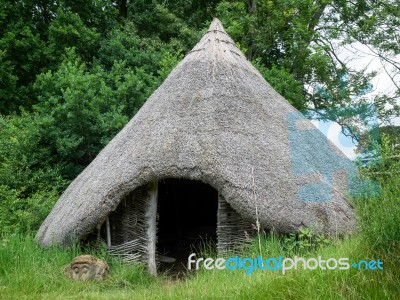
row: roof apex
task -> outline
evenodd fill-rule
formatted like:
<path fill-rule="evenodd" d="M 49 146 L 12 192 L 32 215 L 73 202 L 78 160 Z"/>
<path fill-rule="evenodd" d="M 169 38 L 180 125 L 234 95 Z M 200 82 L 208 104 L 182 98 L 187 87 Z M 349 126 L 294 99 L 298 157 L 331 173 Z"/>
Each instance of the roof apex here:
<path fill-rule="evenodd" d="M 245 69 L 262 77 L 254 67 L 248 62 L 246 57 L 235 44 L 235 43 L 225 30 L 219 19 L 214 18 L 208 30 L 201 39 L 188 54 L 182 62 L 184 64 L 189 61 L 197 60 L 204 61 L 209 59 L 218 61 L 218 63 L 229 62 L 235 65 L 235 69 L 237 69 L 238 65 L 242 65 Z"/>
<path fill-rule="evenodd" d="M 210 25 L 209 30 L 207 31 L 212 31 L 217 30 L 222 32 L 226 34 L 226 32 L 222 24 L 218 18 L 214 18 Z"/>

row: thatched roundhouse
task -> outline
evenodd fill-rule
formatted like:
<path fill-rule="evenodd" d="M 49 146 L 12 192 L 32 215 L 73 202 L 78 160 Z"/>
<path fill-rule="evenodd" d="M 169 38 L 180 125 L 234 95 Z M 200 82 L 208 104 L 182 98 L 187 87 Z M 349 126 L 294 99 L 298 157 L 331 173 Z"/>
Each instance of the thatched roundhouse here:
<path fill-rule="evenodd" d="M 354 213 L 346 200 L 346 186 L 343 174 L 337 174 L 328 180 L 318 172 L 318 166 L 336 164 L 341 152 L 332 146 L 331 150 L 320 146 L 327 143 L 325 137 L 293 107 L 269 85 L 235 45 L 218 20 L 214 19 L 209 29 L 198 43 L 177 66 L 132 119 L 71 184 L 58 201 L 37 234 L 36 239 L 42 245 L 58 244 L 67 245 L 92 233 L 106 239 L 111 249 L 129 258 L 145 261 L 154 273 L 160 243 L 176 242 L 176 236 L 181 236 L 189 240 L 198 236 L 216 236 L 219 251 L 229 248 L 240 242 L 257 219 L 264 229 L 287 233 L 296 231 L 301 227 L 308 227 L 330 234 L 344 234 L 352 231 L 355 225 Z M 306 183 L 319 183 L 323 190 L 332 190 L 332 198 L 327 201 L 309 201 L 299 198 L 299 191 Z M 293 160 L 303 159 L 300 167 L 315 171 L 305 175 L 295 171 Z M 290 135 L 298 130 L 310 130 L 309 134 L 296 141 Z M 289 125 L 287 116 L 296 116 L 296 122 Z M 293 141 L 298 144 L 294 152 Z M 344 165 L 350 162 L 343 158 Z"/>

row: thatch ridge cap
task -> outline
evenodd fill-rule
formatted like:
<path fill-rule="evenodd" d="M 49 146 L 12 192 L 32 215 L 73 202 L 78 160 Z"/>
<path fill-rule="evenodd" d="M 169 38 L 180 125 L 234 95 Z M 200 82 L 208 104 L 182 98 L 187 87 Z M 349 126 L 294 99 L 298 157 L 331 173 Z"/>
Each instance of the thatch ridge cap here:
<path fill-rule="evenodd" d="M 218 18 L 214 17 L 213 20 L 210 25 L 208 31 L 212 31 L 217 30 L 222 32 L 226 34 L 227 34 L 221 22 Z"/>

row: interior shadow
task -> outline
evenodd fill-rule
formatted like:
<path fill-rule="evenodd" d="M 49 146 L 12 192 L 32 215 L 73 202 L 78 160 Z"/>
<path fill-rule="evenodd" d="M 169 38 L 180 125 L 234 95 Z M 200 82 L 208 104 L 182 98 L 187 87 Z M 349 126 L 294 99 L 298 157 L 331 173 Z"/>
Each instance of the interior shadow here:
<path fill-rule="evenodd" d="M 203 251 L 205 246 L 209 247 L 216 244 L 217 215 L 218 203 L 218 191 L 209 185 L 199 181 L 180 179 L 165 179 L 158 182 L 158 222 L 157 247 L 158 259 L 160 263 L 159 267 L 159 271 L 167 271 L 171 274 L 180 277 L 185 273 L 188 256 L 192 253 L 198 254 Z"/>

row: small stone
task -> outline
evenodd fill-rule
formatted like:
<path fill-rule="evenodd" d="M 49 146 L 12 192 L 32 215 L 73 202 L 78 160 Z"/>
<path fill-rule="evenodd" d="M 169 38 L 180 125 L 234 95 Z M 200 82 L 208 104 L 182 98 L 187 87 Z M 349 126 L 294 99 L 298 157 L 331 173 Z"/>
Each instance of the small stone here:
<path fill-rule="evenodd" d="M 64 270 L 64 274 L 68 277 L 74 280 L 81 281 L 94 280 L 98 280 L 100 281 L 105 279 L 109 273 L 109 267 L 106 261 L 101 260 L 94 257 L 90 255 L 82 255 L 74 258 L 70 264 L 66 266 Z"/>

